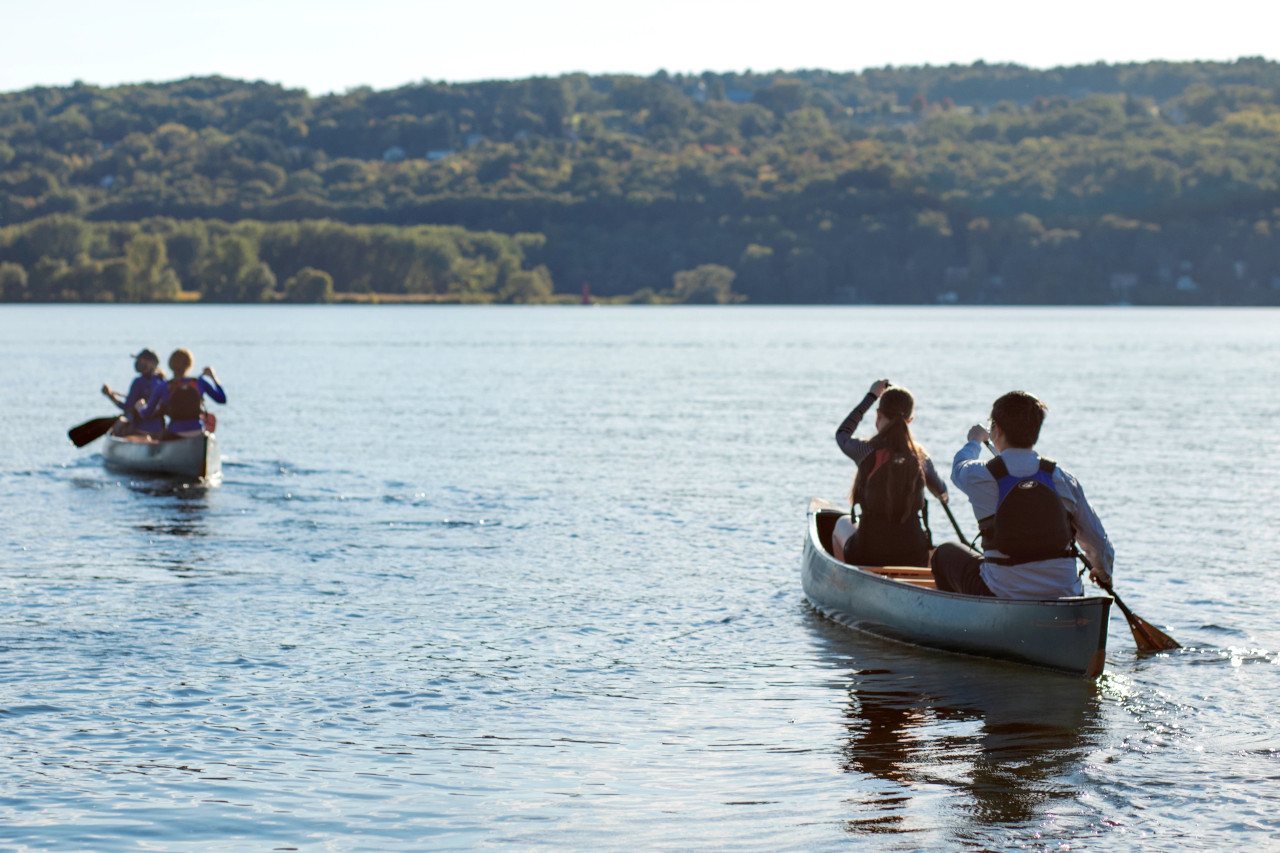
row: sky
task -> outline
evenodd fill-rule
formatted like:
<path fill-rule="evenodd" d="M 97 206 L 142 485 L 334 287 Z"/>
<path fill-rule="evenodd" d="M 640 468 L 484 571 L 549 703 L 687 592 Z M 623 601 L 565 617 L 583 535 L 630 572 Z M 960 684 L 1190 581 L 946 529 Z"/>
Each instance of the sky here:
<path fill-rule="evenodd" d="M 1280 60 L 1280 0 L 1227 0 L 1191 4 L 1134 0 L 969 0 L 915 0 L 911 2 L 837 0 L 649 0 L 627 3 L 604 0 L 416 0 L 224 0 L 220 3 L 144 0 L 105 3 L 100 0 L 0 0 L 0 92 L 80 81 L 103 86 L 211 75 L 266 81 L 321 94 L 368 86 L 381 90 L 426 80 L 455 82 L 557 75 L 570 72 L 631 73 L 814 69 L 856 72 L 870 67 L 1012 62 L 1033 67 L 1156 60 L 1230 60 L 1248 55 Z"/>

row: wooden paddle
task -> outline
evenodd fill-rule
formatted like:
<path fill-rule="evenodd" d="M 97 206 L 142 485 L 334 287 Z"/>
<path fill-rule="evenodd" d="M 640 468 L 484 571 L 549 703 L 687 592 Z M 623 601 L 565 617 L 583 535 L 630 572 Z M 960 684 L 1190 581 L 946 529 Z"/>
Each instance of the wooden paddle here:
<path fill-rule="evenodd" d="M 1127 620 L 1136 644 L 1141 652 L 1156 652 L 1181 648 L 1180 644 L 1135 614 L 1130 609 L 1115 592 L 1110 584 L 1104 584 L 1090 576 L 1092 580 L 1110 594 L 1125 616 Z M 1091 571 L 1093 567 L 1084 555 L 1079 553 L 1077 548 L 1077 555 L 1086 568 Z"/>
<path fill-rule="evenodd" d="M 69 430 L 67 434 L 76 447 L 82 447 L 104 435 L 119 421 L 119 416 L 111 416 L 91 420 Z"/>
<path fill-rule="evenodd" d="M 1110 584 L 1103 584 L 1091 575 L 1091 579 L 1110 594 L 1125 616 L 1139 651 L 1148 653 L 1181 648 L 1180 644 L 1135 614 L 1122 600 Z M 1077 548 L 1076 555 L 1092 574 L 1093 567 L 1088 560 Z M 983 443 L 993 455 L 999 456 L 989 441 Z"/>

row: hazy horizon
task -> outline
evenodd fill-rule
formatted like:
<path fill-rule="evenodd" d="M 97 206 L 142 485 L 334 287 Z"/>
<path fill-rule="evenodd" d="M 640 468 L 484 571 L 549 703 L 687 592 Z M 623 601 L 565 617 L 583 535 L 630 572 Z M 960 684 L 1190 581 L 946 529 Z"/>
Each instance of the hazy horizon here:
<path fill-rule="evenodd" d="M 429 81 L 460 83 L 569 74 L 630 74 L 821 70 L 850 74 L 871 68 L 1012 63 L 1040 69 L 1105 62 L 1111 64 L 1157 61 L 1233 61 L 1245 57 L 1280 58 L 1272 32 L 1280 20 L 1280 8 L 1259 0 L 1225 0 L 1211 17 L 1188 28 L 1180 17 L 1092 0 L 1062 10 L 997 0 L 964 10 L 932 0 L 905 13 L 886 5 L 851 4 L 820 0 L 790 7 L 785 15 L 761 0 L 693 2 L 651 0 L 640 15 L 579 0 L 557 0 L 535 7 L 504 0 L 465 9 L 446 3 L 370 0 L 354 8 L 334 2 L 299 3 L 287 0 L 262 5 L 231 0 L 214 10 L 185 8 L 148 0 L 133 5 L 127 17 L 85 0 L 70 0 L 57 6 L 29 5 L 13 11 L 0 40 L 6 61 L 0 71 L 0 92 L 81 82 L 105 87 L 214 76 L 273 83 L 319 95 L 367 87 L 382 90 Z"/>

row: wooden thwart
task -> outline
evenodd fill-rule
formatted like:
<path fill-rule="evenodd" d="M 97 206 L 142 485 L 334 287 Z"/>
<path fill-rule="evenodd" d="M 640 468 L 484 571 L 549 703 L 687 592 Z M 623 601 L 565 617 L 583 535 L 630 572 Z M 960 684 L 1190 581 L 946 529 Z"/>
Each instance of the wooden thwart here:
<path fill-rule="evenodd" d="M 865 571 L 880 575 L 909 577 L 916 576 L 931 576 L 931 569 L 924 567 L 896 566 L 877 567 L 873 566 L 857 566 Z"/>
<path fill-rule="evenodd" d="M 863 571 L 916 586 L 930 588 L 937 588 L 930 568 L 922 567 L 890 566 L 884 567 L 858 566 Z"/>

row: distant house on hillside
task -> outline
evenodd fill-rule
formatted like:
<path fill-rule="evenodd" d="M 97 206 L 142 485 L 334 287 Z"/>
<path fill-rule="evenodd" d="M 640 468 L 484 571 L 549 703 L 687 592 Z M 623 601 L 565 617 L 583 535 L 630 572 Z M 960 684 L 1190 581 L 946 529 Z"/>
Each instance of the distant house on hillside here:
<path fill-rule="evenodd" d="M 456 153 L 453 149 L 440 149 L 438 150 L 431 150 L 427 152 L 426 159 L 430 161 L 437 161 L 448 157 Z"/>
<path fill-rule="evenodd" d="M 391 146 L 384 151 L 382 155 L 383 161 L 388 163 L 395 162 L 399 162 L 405 159 L 406 153 L 402 147 L 398 146 Z"/>

